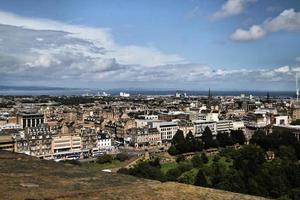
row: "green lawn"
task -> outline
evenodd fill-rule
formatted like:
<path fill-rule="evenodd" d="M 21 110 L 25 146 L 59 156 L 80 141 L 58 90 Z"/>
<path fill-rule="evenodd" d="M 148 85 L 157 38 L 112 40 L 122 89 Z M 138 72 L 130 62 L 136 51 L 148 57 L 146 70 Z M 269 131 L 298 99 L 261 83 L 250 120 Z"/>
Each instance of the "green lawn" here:
<path fill-rule="evenodd" d="M 113 160 L 112 163 L 98 164 L 100 163 L 83 163 L 80 165 L 82 168 L 87 170 L 88 171 L 93 172 L 100 171 L 104 169 L 111 169 L 115 168 L 122 167 L 124 163 L 117 160 Z"/>
<path fill-rule="evenodd" d="M 177 163 L 175 162 L 171 162 L 169 163 L 163 163 L 161 166 L 161 170 L 165 175 L 168 170 L 169 170 L 177 167 Z"/>
<path fill-rule="evenodd" d="M 225 159 L 227 158 L 222 156 L 218 162 L 219 162 L 225 165 L 228 170 L 231 165 L 232 167 L 233 161 L 231 160 L 227 160 Z M 211 166 L 213 162 L 214 156 L 209 156 L 209 158 L 208 156 L 209 160 L 207 164 L 204 165 L 208 166 Z"/>

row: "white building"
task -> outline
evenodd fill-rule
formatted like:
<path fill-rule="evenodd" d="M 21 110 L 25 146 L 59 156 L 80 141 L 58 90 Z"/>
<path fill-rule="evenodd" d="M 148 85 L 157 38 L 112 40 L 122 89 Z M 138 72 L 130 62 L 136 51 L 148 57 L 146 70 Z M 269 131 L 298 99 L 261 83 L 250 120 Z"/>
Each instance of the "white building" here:
<path fill-rule="evenodd" d="M 129 93 L 121 92 L 120 91 L 120 96 L 123 97 L 130 97 L 130 94 Z"/>
<path fill-rule="evenodd" d="M 22 126 L 19 124 L 10 123 L 8 124 L 0 125 L 0 131 L 3 130 L 7 130 L 18 129 L 22 129 Z"/>
<path fill-rule="evenodd" d="M 211 129 L 213 135 L 216 135 L 217 133 L 217 126 L 216 122 L 212 121 L 198 120 L 194 121 L 193 120 L 194 128 L 194 132 L 196 137 L 201 137 L 206 127 L 210 128 L 210 131 Z"/>
<path fill-rule="evenodd" d="M 140 120 L 141 119 L 150 120 L 158 120 L 158 115 L 139 115 Z"/>
<path fill-rule="evenodd" d="M 221 121 L 217 121 L 216 124 L 217 128 L 217 132 L 230 132 L 231 129 L 232 131 L 233 127 L 233 121 L 231 120 L 219 120 Z"/>
<path fill-rule="evenodd" d="M 275 124 L 273 125 L 288 125 L 288 116 L 276 116 L 275 119 Z"/>
<path fill-rule="evenodd" d="M 100 133 L 99 135 L 98 133 L 97 139 L 97 143 L 96 148 L 98 148 L 100 150 L 106 150 L 110 151 L 112 148 L 112 141 L 110 136 L 108 135 L 110 134 L 104 133 Z"/>
<path fill-rule="evenodd" d="M 151 122 L 151 128 L 158 128 L 156 129 L 160 132 L 162 141 L 168 141 L 172 140 L 173 137 L 176 133 L 179 128 L 176 122 L 157 121 L 156 121 Z"/>
<path fill-rule="evenodd" d="M 244 130 L 245 129 L 245 125 L 243 121 L 233 121 L 233 124 L 232 129 L 235 130 Z"/>

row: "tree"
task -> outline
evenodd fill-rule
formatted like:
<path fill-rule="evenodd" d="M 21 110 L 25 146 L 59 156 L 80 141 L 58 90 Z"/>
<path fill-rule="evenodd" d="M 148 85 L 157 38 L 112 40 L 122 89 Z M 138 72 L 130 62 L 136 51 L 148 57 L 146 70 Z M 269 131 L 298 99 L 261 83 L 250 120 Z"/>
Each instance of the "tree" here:
<path fill-rule="evenodd" d="M 200 151 L 202 151 L 203 147 L 203 146 L 202 142 L 196 139 L 195 138 L 191 131 L 190 130 L 188 134 L 187 134 L 185 139 L 188 147 L 189 152 Z"/>
<path fill-rule="evenodd" d="M 237 155 L 234 159 L 234 165 L 235 169 L 240 170 L 243 172 L 243 173 L 247 178 L 252 176 L 256 174 L 259 170 L 261 165 L 265 162 L 265 152 L 260 147 L 252 145 L 248 145 L 239 150 Z"/>
<path fill-rule="evenodd" d="M 171 181 L 176 181 L 179 176 L 183 173 L 179 168 L 178 170 L 178 166 L 177 168 L 169 169 L 166 174 L 166 180 Z"/>
<path fill-rule="evenodd" d="M 204 164 L 207 164 L 209 160 L 206 154 L 204 152 L 201 154 L 201 158 Z"/>
<path fill-rule="evenodd" d="M 163 173 L 161 171 L 159 167 L 152 166 L 149 162 L 141 162 L 138 164 L 133 168 L 129 169 L 129 174 L 132 175 L 139 177 L 150 179 L 152 179 L 161 181 L 165 181 L 165 177 Z"/>
<path fill-rule="evenodd" d="M 96 162 L 100 164 L 111 163 L 113 159 L 113 157 L 111 155 L 107 154 L 104 155 L 97 158 Z"/>
<path fill-rule="evenodd" d="M 284 160 L 295 161 L 297 160 L 297 158 L 295 150 L 292 146 L 280 146 L 279 148 L 278 155 L 280 158 Z"/>
<path fill-rule="evenodd" d="M 199 170 L 195 178 L 195 183 L 193 183 L 197 186 L 207 187 L 208 185 L 208 184 L 207 180 L 202 170 Z"/>
<path fill-rule="evenodd" d="M 176 155 L 180 153 L 176 148 L 174 145 L 171 145 L 168 150 L 168 153 L 171 155 Z"/>
<path fill-rule="evenodd" d="M 211 131 L 209 127 L 207 126 L 203 132 L 202 135 L 202 137 L 201 137 L 204 144 L 204 148 L 207 149 L 211 147 L 212 147 L 213 143 L 213 136 Z"/>
<path fill-rule="evenodd" d="M 183 131 L 182 130 L 178 130 L 174 136 L 171 142 L 175 147 L 178 151 L 179 153 L 183 153 L 188 152 L 189 148 L 184 137 Z"/>
<path fill-rule="evenodd" d="M 244 133 L 244 131 L 242 130 L 231 130 L 230 135 L 234 144 L 238 144 L 237 143 L 241 145 L 243 145 L 245 143 L 246 139 Z"/>
<path fill-rule="evenodd" d="M 258 129 L 260 130 L 255 131 L 250 140 L 251 145 L 252 144 L 255 144 L 260 146 L 266 150 L 268 149 L 267 139 L 266 136 L 266 132 L 262 130 Z"/>
<path fill-rule="evenodd" d="M 197 175 L 198 170 L 197 169 L 193 169 L 189 171 L 187 171 L 185 172 L 178 177 L 177 180 L 179 182 L 187 184 L 194 184 L 196 175 Z"/>
<path fill-rule="evenodd" d="M 199 154 L 195 154 L 192 158 L 191 160 L 194 168 L 199 168 L 203 166 L 203 162 L 201 156 Z"/>
<path fill-rule="evenodd" d="M 178 163 L 184 161 L 185 160 L 185 156 L 183 155 L 178 155 L 176 158 L 176 162 Z"/>
<path fill-rule="evenodd" d="M 115 160 L 118 160 L 122 162 L 126 161 L 128 158 L 129 160 L 129 158 L 128 154 L 124 153 L 119 153 L 115 156 Z"/>
<path fill-rule="evenodd" d="M 229 135 L 230 134 L 226 132 L 222 133 L 221 132 L 217 134 L 217 141 L 219 142 L 219 146 L 222 147 L 224 147 L 229 146 L 234 144 L 234 143 Z"/>

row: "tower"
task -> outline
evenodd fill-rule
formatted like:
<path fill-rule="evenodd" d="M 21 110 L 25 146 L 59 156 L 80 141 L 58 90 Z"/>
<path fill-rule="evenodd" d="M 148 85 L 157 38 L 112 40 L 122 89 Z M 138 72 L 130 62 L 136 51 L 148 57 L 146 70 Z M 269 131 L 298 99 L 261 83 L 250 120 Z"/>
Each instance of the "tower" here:
<path fill-rule="evenodd" d="M 298 73 L 296 73 L 296 99 L 298 103 L 299 98 L 299 94 L 298 81 Z"/>
<path fill-rule="evenodd" d="M 209 111 L 211 107 L 211 101 L 212 97 L 210 88 L 209 87 L 208 96 L 208 100 L 207 104 Z"/>

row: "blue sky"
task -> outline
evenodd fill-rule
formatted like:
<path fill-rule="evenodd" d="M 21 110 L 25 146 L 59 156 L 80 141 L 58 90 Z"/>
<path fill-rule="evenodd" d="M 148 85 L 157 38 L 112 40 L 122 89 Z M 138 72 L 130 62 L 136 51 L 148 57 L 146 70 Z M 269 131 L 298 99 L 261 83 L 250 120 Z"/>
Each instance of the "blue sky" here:
<path fill-rule="evenodd" d="M 77 1 L 73 0 L 55 1 L 35 1 L 31 0 L 23 1 L 11 0 L 0 2 L 0 71 L 2 78 L 0 84 L 7 85 L 39 85 L 73 87 L 93 87 L 104 88 L 129 87 L 195 89 L 205 89 L 209 87 L 222 90 L 254 89 L 267 90 L 294 90 L 294 74 L 300 70 L 300 1 L 296 0 L 160 0 L 143 0 Z"/>

